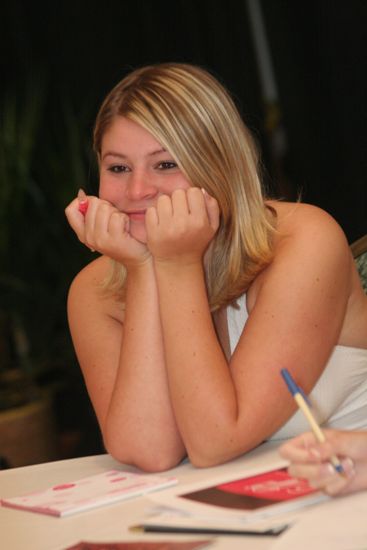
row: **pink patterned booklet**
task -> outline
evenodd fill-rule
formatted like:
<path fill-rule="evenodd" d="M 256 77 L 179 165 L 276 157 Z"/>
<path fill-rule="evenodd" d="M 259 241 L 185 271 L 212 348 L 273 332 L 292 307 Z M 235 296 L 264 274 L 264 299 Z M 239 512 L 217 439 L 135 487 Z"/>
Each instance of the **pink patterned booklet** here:
<path fill-rule="evenodd" d="M 151 474 L 139 474 L 115 470 L 110 470 L 78 480 L 56 485 L 45 490 L 30 493 L 23 496 L 0 499 L 1 505 L 8 507 L 61 517 L 84 511 L 125 500 L 169 487 L 177 483 L 177 479 L 173 477 L 164 477 Z"/>

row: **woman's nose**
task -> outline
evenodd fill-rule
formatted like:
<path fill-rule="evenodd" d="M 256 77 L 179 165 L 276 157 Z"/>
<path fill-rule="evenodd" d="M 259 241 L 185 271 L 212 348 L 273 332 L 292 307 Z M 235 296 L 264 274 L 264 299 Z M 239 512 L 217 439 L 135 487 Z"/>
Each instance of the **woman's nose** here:
<path fill-rule="evenodd" d="M 130 200 L 135 200 L 135 201 L 153 197 L 157 194 L 158 190 L 156 185 L 145 171 L 135 171 L 130 174 L 128 183 L 127 188 L 127 195 Z"/>

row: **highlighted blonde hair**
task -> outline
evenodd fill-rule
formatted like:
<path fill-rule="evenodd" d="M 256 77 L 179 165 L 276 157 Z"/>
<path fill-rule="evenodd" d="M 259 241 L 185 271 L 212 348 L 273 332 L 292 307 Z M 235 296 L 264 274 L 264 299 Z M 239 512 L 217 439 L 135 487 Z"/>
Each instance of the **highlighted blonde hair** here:
<path fill-rule="evenodd" d="M 94 149 L 100 157 L 103 137 L 116 116 L 123 116 L 139 124 L 153 135 L 172 156 L 185 176 L 193 185 L 204 189 L 218 201 L 221 214 L 220 226 L 212 244 L 206 267 L 206 281 L 210 306 L 212 311 L 232 303 L 245 292 L 258 273 L 269 263 L 272 257 L 272 241 L 274 218 L 265 204 L 258 169 L 258 154 L 252 138 L 226 89 L 208 71 L 188 64 L 165 63 L 141 68 L 132 72 L 113 88 L 104 101 L 97 116 L 94 133 Z M 122 265 L 115 262 L 107 285 L 110 290 L 122 293 L 127 273 Z"/>

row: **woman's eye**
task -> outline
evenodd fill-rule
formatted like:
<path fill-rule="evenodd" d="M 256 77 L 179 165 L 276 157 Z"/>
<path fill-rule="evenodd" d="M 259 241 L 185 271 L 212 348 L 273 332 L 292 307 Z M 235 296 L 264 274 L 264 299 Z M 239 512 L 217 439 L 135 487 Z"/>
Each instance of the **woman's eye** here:
<path fill-rule="evenodd" d="M 161 170 L 167 170 L 175 168 L 177 168 L 177 164 L 173 161 L 161 161 L 157 166 L 158 169 Z"/>
<path fill-rule="evenodd" d="M 123 173 L 127 171 L 128 171 L 128 167 L 127 167 L 123 165 L 113 165 L 109 167 L 108 166 L 108 171 L 109 171 L 116 174 Z"/>

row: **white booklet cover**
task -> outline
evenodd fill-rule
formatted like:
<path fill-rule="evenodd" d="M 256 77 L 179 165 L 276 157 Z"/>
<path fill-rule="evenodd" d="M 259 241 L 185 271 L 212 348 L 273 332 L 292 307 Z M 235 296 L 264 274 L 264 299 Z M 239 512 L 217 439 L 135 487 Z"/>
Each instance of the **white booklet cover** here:
<path fill-rule="evenodd" d="M 222 529 L 237 529 L 246 525 L 287 514 L 287 519 L 294 516 L 294 512 L 304 507 L 321 502 L 330 498 L 319 491 L 309 486 L 306 480 L 290 477 L 283 461 L 267 467 L 247 469 L 242 474 L 236 473 L 233 477 L 229 474 L 193 484 L 180 486 L 166 491 L 159 495 L 150 495 L 150 499 L 164 507 L 164 513 L 158 513 L 156 517 L 149 517 L 141 523 L 145 526 L 162 525 L 188 528 L 212 527 L 216 525 Z M 274 521 L 273 526 L 279 522 Z"/>
<path fill-rule="evenodd" d="M 116 470 L 110 470 L 77 480 L 56 485 L 40 491 L 30 493 L 23 496 L 1 499 L 1 505 L 8 507 L 61 517 L 88 510 L 101 506 L 118 502 L 172 486 L 177 483 L 177 479 L 173 477 L 164 477 L 152 474 L 140 474 Z"/>

